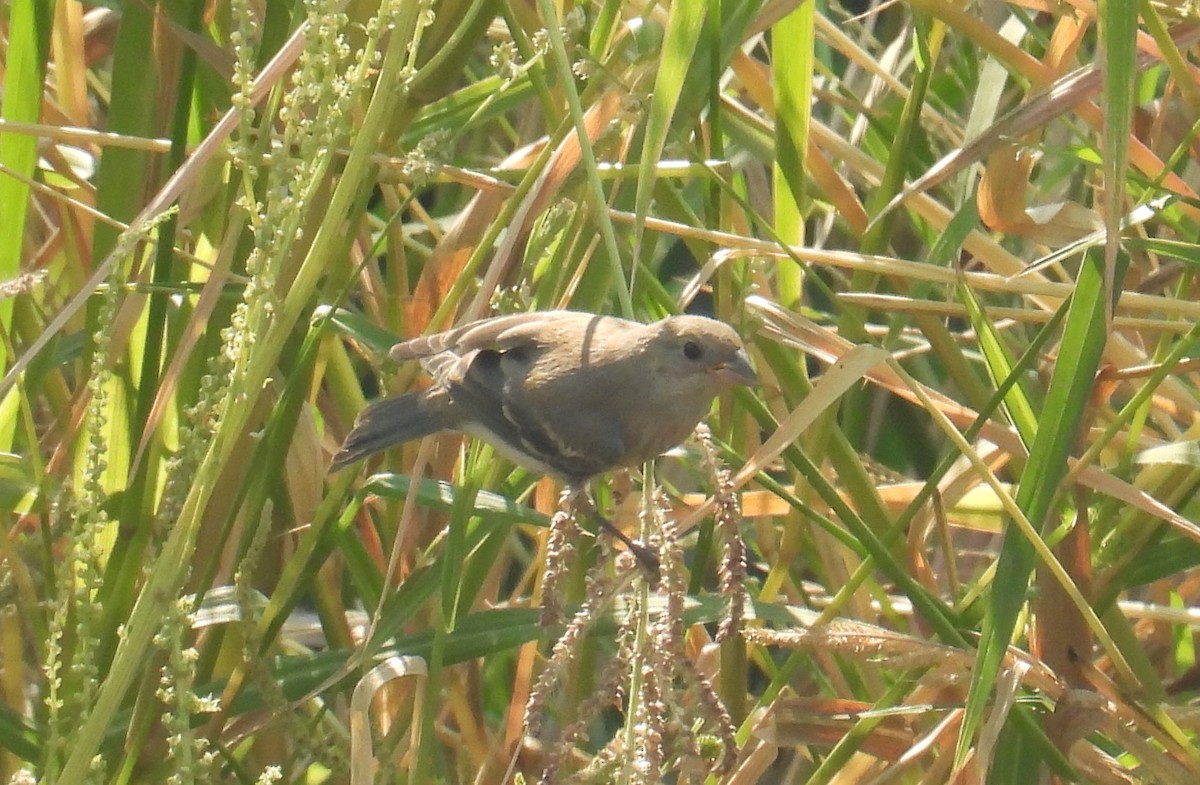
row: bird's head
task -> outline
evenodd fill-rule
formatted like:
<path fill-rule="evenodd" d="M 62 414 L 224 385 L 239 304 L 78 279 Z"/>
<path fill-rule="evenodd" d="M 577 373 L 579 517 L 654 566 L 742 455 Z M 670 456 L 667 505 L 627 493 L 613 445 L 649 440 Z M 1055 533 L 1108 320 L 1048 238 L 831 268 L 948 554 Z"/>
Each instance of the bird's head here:
<path fill-rule="evenodd" d="M 700 316 L 683 315 L 669 317 L 651 325 L 654 335 L 648 350 L 656 355 L 657 364 L 662 372 L 680 380 L 689 380 L 699 387 L 715 391 L 729 386 L 742 385 L 750 386 L 758 383 L 758 378 L 751 366 L 740 337 L 728 324 Z"/>

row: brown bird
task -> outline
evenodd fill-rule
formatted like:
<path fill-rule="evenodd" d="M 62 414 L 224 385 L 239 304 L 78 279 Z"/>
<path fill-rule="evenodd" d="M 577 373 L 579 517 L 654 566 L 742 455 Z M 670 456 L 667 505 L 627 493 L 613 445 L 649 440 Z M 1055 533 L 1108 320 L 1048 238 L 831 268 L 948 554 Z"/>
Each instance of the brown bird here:
<path fill-rule="evenodd" d="M 484 440 L 519 465 L 563 479 L 581 489 L 589 478 L 615 468 L 640 464 L 683 442 L 709 409 L 715 396 L 731 386 L 758 382 L 737 333 L 725 323 L 699 316 L 672 316 L 648 325 L 619 318 L 572 311 L 547 311 L 488 318 L 438 334 L 397 344 L 388 353 L 393 360 L 419 359 L 435 383 L 428 389 L 375 401 L 362 412 L 331 465 L 333 472 L 379 450 L 441 431 L 459 431 Z"/>

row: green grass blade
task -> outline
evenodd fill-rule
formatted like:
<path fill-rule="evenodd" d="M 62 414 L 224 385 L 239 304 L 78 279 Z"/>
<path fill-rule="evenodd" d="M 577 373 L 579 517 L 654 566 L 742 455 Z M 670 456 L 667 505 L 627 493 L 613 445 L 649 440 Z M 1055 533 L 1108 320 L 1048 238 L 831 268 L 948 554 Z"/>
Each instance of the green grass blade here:
<path fill-rule="evenodd" d="M 1067 470 L 1067 460 L 1075 445 L 1088 405 L 1107 338 L 1106 314 L 1110 305 L 1105 297 L 1105 275 L 1103 261 L 1093 253 L 1087 256 L 1081 269 L 1059 349 L 1060 361 L 1056 364 L 1029 457 L 1014 499 L 1031 523 L 1041 531 L 1046 526 Z M 998 563 L 959 739 L 956 760 L 963 761 L 977 731 L 1018 618 L 1026 604 L 1028 583 L 1036 563 L 1033 545 L 1012 527 L 1006 531 Z M 1123 264 L 1118 271 L 1118 284 L 1123 278 Z"/>
<path fill-rule="evenodd" d="M 645 130 L 639 165 L 635 201 L 634 259 L 640 259 L 643 224 L 653 196 L 657 167 L 682 92 L 695 55 L 708 4 L 705 0 L 679 0 L 671 4 Z"/>
<path fill-rule="evenodd" d="M 1100 60 L 1103 82 L 1102 104 L 1103 114 L 1103 216 L 1107 234 L 1105 249 L 1105 290 L 1108 294 L 1107 301 L 1111 304 L 1114 288 L 1118 285 L 1116 270 L 1120 248 L 1121 221 L 1125 211 L 1125 187 L 1129 164 L 1129 147 L 1135 104 L 1134 94 L 1137 78 L 1136 44 L 1138 32 L 1138 9 L 1141 4 L 1119 0 L 1100 0 L 1098 7 L 1099 30 L 1101 39 Z"/>
<path fill-rule="evenodd" d="M 14 0 L 9 6 L 6 55 L 3 88 L 2 116 L 5 121 L 35 123 L 40 119 L 43 82 L 50 35 L 51 5 L 40 0 Z M 16 277 L 20 270 L 30 192 L 28 184 L 5 173 L 0 173 L 0 213 L 5 217 L 0 223 L 0 280 L 9 281 Z M 22 177 L 32 178 L 37 161 L 37 139 L 31 135 L 0 131 L 0 166 Z M 7 334 L 11 326 L 12 302 L 7 298 L 0 298 L 0 323 Z M 6 447 L 11 438 L 12 429 L 7 426 L 3 443 Z"/>
<path fill-rule="evenodd" d="M 992 321 L 985 313 L 974 293 L 961 276 L 957 288 L 960 299 L 967 308 L 968 315 L 977 334 L 986 366 L 994 384 L 999 387 L 1013 374 L 1014 360 Z M 1025 444 L 1031 444 L 1037 432 L 1037 417 L 1029 399 L 1019 380 L 1010 386 L 1004 398 L 1004 407 Z"/>

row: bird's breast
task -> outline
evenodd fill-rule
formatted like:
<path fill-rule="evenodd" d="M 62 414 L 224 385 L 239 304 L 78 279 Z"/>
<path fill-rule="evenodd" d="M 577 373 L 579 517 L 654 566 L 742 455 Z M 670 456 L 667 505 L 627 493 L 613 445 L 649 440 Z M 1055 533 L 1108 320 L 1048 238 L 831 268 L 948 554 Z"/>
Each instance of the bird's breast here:
<path fill-rule="evenodd" d="M 676 399 L 661 407 L 629 415 L 622 424 L 625 434 L 625 442 L 628 446 L 625 464 L 630 465 L 644 462 L 672 449 L 690 437 L 696 425 L 707 412 L 710 401 L 694 401 Z"/>

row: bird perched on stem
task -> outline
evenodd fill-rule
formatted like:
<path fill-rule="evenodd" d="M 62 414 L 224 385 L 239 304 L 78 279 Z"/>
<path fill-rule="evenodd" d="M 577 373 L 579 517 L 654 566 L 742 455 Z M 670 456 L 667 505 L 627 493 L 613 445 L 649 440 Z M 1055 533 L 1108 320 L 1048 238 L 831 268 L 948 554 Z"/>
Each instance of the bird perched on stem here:
<path fill-rule="evenodd" d="M 518 465 L 563 479 L 581 489 L 590 478 L 609 470 L 643 463 L 684 441 L 721 391 L 736 385 L 752 385 L 758 381 L 735 330 L 720 321 L 693 315 L 671 316 L 651 324 L 575 311 L 545 311 L 483 319 L 445 332 L 396 344 L 388 355 L 395 361 L 418 359 L 435 382 L 427 389 L 375 401 L 362 411 L 330 467 L 333 472 L 384 448 L 442 431 L 458 431 L 486 441 Z M 601 523 L 646 561 L 645 550 L 601 518 Z"/>

